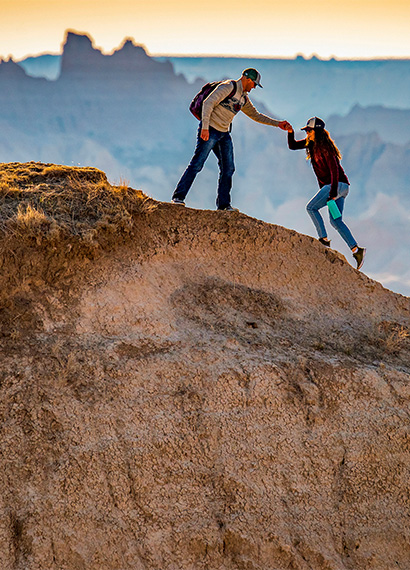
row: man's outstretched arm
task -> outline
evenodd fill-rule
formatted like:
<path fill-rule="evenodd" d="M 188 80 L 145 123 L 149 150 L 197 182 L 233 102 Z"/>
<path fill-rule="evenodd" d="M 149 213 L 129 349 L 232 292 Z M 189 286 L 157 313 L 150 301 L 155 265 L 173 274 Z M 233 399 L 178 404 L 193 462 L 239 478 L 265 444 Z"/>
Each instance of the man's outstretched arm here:
<path fill-rule="evenodd" d="M 291 125 L 285 120 L 281 120 L 275 119 L 264 114 L 259 112 L 254 106 L 248 98 L 246 103 L 241 110 L 250 118 L 255 121 L 259 123 L 277 127 L 281 128 L 283 130 L 288 130 Z"/>

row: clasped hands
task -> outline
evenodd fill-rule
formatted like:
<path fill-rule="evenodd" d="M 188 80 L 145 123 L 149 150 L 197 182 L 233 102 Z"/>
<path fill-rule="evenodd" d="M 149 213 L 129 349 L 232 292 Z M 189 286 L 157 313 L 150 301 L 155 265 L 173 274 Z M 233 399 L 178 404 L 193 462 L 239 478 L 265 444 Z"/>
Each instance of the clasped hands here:
<path fill-rule="evenodd" d="M 285 121 L 280 121 L 278 126 L 283 130 L 290 132 L 294 131 L 292 126 L 288 121 L 284 120 Z"/>

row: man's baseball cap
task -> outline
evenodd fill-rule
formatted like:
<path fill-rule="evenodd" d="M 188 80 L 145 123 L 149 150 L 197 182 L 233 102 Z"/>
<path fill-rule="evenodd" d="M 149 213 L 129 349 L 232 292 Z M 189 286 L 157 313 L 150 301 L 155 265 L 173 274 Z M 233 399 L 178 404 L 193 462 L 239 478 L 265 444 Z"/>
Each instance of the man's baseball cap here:
<path fill-rule="evenodd" d="M 301 128 L 301 130 L 312 129 L 324 129 L 325 125 L 325 122 L 321 119 L 317 117 L 311 117 L 307 122 L 306 126 Z"/>
<path fill-rule="evenodd" d="M 242 72 L 242 76 L 249 78 L 253 81 L 254 81 L 255 85 L 260 87 L 263 88 L 263 87 L 260 83 L 261 76 L 259 72 L 256 69 L 252 68 L 247 68 Z"/>

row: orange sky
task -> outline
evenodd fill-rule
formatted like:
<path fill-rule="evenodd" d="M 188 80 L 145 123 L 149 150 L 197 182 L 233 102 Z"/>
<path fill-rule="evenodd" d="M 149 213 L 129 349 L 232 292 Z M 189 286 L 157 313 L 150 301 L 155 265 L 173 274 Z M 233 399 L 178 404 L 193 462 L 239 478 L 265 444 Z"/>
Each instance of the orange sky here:
<path fill-rule="evenodd" d="M 222 54 L 291 57 L 300 53 L 308 56 L 315 54 L 325 59 L 332 56 L 343 58 L 410 57 L 410 0 L 342 0 L 317 0 L 313 2 L 298 0 L 237 0 L 237 2 L 181 0 L 0 0 L 0 56 L 13 55 L 15 59 L 44 52 L 59 52 L 66 30 L 73 29 L 90 34 L 95 39 L 95 45 L 107 52 L 119 46 L 125 37 L 133 37 L 138 44 L 144 44 L 151 54 Z"/>

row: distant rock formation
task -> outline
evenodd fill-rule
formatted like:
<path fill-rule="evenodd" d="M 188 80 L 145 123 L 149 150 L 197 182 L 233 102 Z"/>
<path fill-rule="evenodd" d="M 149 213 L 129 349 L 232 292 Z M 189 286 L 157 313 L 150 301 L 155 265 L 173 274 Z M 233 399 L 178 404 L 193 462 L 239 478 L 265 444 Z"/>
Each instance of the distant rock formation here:
<path fill-rule="evenodd" d="M 18 63 L 26 72 L 26 73 L 32 77 L 40 77 L 52 80 L 57 79 L 60 74 L 61 62 L 61 55 L 55 54 L 43 54 L 39 56 L 31 56 L 18 61 Z"/>
<path fill-rule="evenodd" d="M 0 488 L 0 567 L 5 570 L 65 569 L 110 570 L 275 569 L 356 570 L 406 568 L 410 558 L 409 509 L 410 299 L 394 294 L 351 267 L 340 254 L 297 232 L 237 214 L 195 210 L 157 202 L 126 186 L 113 188 L 99 170 L 34 163 L 0 166 L 0 333 Z"/>
<path fill-rule="evenodd" d="M 410 109 L 398 109 L 390 108 L 380 105 L 376 105 L 365 107 L 356 104 L 346 116 L 342 116 L 334 115 L 329 118 L 328 123 L 329 127 L 339 134 L 342 135 L 377 133 L 384 142 L 388 142 L 399 145 L 406 144 L 410 147 Z"/>
<path fill-rule="evenodd" d="M 174 80 L 175 77 L 172 66 L 169 62 L 159 62 L 148 56 L 142 46 L 134 44 L 133 40 L 128 39 L 116 50 L 110 55 L 103 55 L 100 50 L 95 48 L 89 36 L 68 31 L 63 49 L 60 80 L 71 81 L 82 78 L 86 80 L 86 84 L 99 79 L 106 82 L 107 88 L 111 87 L 110 83 L 114 78 L 119 81 L 152 82 L 154 78 L 161 83 Z"/>
<path fill-rule="evenodd" d="M 113 178 L 134 178 L 135 170 L 156 166 L 160 158 L 162 167 L 169 171 L 189 132 L 196 126 L 193 117 L 190 122 L 181 121 L 181 116 L 188 116 L 188 105 L 197 87 L 188 84 L 183 76 L 175 74 L 170 62 L 158 62 L 149 57 L 143 48 L 128 40 L 111 55 L 105 55 L 95 48 L 88 36 L 68 31 L 62 57 L 61 73 L 55 82 L 27 76 L 21 67 L 12 61 L 0 63 L 0 148 L 0 158 L 3 162 L 29 159 L 38 160 L 51 158 L 56 162 L 105 166 Z M 164 141 L 172 141 L 171 146 Z"/>
<path fill-rule="evenodd" d="M 28 77 L 26 73 L 21 66 L 16 63 L 11 57 L 10 59 L 6 60 L 0 59 L 0 80 L 3 85 L 3 89 L 11 89 L 7 83 L 12 83 L 12 84 L 20 82 L 22 83 L 26 81 L 31 82 L 32 78 Z M 43 82 L 44 82 L 44 79 L 38 79 Z"/>
<path fill-rule="evenodd" d="M 93 47 L 91 39 L 88 36 L 68 31 L 63 49 L 61 69 L 62 75 L 70 74 L 81 75 L 89 73 L 93 75 L 98 72 L 101 65 L 104 61 L 105 57 L 101 52 Z"/>

